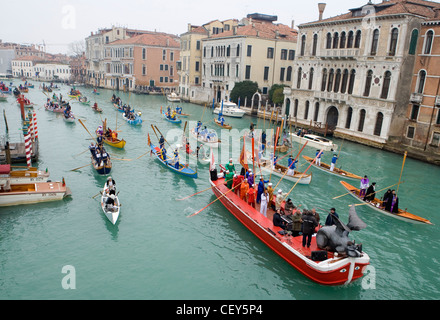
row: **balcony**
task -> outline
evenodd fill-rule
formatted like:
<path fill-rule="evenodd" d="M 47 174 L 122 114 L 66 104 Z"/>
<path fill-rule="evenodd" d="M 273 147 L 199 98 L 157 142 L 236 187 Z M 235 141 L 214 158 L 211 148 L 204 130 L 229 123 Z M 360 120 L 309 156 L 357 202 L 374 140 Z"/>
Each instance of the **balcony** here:
<path fill-rule="evenodd" d="M 321 92 L 315 91 L 314 95 L 315 99 L 316 99 L 329 102 L 343 103 L 347 103 L 349 96 L 347 93 L 324 92 Z"/>
<path fill-rule="evenodd" d="M 359 56 L 360 52 L 361 51 L 357 48 L 350 48 L 346 49 L 322 49 L 320 55 L 321 59 L 333 59 L 337 60 L 342 59 L 349 59 L 354 60 Z"/>
<path fill-rule="evenodd" d="M 422 102 L 423 96 L 421 93 L 412 93 L 410 99 L 411 102 L 413 103 L 420 104 Z M 437 102 L 437 99 L 436 100 Z"/>

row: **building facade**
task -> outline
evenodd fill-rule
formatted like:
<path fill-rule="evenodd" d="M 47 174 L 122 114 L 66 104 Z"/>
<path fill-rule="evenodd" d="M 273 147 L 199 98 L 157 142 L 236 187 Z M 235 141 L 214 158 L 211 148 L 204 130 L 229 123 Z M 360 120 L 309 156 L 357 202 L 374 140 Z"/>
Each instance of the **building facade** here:
<path fill-rule="evenodd" d="M 376 147 L 382 148 L 394 137 L 399 137 L 410 94 L 409 90 L 414 62 L 414 55 L 409 53 L 411 44 L 414 40 L 412 30 L 419 29 L 426 16 L 434 12 L 430 2 L 418 0 L 407 6 L 403 0 L 391 0 L 376 4 L 368 3 L 361 7 L 352 9 L 347 13 L 334 17 L 300 25 L 298 39 L 298 57 L 294 65 L 295 79 L 292 88 L 285 90 L 285 111 L 293 116 L 298 125 L 326 128 L 337 136 Z"/>
<path fill-rule="evenodd" d="M 202 39 L 202 64 L 201 68 L 202 76 L 201 89 L 205 100 L 219 102 L 223 100 L 229 100 L 231 91 L 234 87 L 235 83 L 247 80 L 257 82 L 259 89 L 265 95 L 273 84 L 283 84 L 291 86 L 293 78 L 293 64 L 297 43 L 297 31 L 286 25 L 273 23 L 278 17 L 259 14 L 252 14 L 231 29 L 218 34 L 211 35 L 206 38 Z"/>
<path fill-rule="evenodd" d="M 404 124 L 401 133 L 402 139 L 397 143 L 393 147 L 399 150 L 406 149 L 410 156 L 440 165 L 440 57 L 440 15 L 437 14 L 437 17 L 422 23 L 420 32 L 415 28 L 413 32 L 418 36 L 418 40 L 411 49 L 416 53 L 416 60 L 412 76 L 411 95 L 410 102 L 408 105 Z"/>

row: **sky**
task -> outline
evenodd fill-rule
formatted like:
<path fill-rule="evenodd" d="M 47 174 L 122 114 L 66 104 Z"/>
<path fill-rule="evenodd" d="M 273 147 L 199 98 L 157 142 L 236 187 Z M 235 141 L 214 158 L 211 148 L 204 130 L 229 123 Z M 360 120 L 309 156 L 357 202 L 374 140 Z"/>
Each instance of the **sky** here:
<path fill-rule="evenodd" d="M 318 3 L 323 2 L 327 3 L 323 17 L 327 18 L 348 12 L 349 9 L 359 7 L 366 4 L 369 0 L 276 0 L 272 1 L 264 0 L 171 0 L 165 1 L 153 0 L 41 0 L 22 0 L 18 1 L 8 1 L 2 4 L 2 12 L 7 14 L 3 14 L 0 23 L 0 39 L 4 42 L 13 42 L 25 44 L 45 44 L 47 53 L 69 53 L 69 43 L 83 40 L 98 29 L 114 26 L 121 26 L 129 28 L 162 32 L 179 35 L 186 32 L 188 24 L 201 25 L 213 20 L 241 19 L 252 13 L 260 13 L 278 16 L 276 23 L 281 23 L 291 26 L 293 19 L 295 27 L 299 24 L 317 20 L 319 15 L 318 8 Z M 377 4 L 383 0 L 373 0 Z"/>

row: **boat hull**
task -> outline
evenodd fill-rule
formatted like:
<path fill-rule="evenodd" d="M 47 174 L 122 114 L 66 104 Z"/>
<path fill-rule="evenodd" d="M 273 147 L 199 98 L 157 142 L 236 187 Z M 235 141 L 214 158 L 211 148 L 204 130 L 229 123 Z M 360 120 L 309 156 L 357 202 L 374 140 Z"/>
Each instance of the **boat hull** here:
<path fill-rule="evenodd" d="M 172 123 L 179 124 L 183 121 L 182 120 L 177 118 L 177 117 L 176 115 L 176 120 L 169 119 L 166 115 L 164 111 L 162 111 L 162 114 L 165 120 Z"/>
<path fill-rule="evenodd" d="M 297 237 L 281 236 L 278 232 L 280 228 L 276 227 L 266 218 L 232 192 L 226 193 L 230 190 L 224 185 L 224 179 L 220 179 L 215 182 L 211 181 L 212 189 L 215 194 L 230 213 L 236 217 L 242 224 L 265 244 L 298 271 L 310 279 L 322 285 L 342 285 L 347 284 L 363 276 L 364 269 L 369 263 L 369 258 L 367 254 L 363 252 L 363 256 L 358 258 L 330 258 L 324 261 L 319 262 L 311 260 L 307 255 L 310 254 L 310 249 L 303 248 L 301 244 L 302 237 Z M 316 247 L 316 239 L 312 236 L 312 241 L 311 248 Z"/>
<path fill-rule="evenodd" d="M 66 196 L 70 195 L 70 189 L 68 188 L 60 182 L 48 182 L 44 183 L 31 184 L 34 186 L 25 190 L 21 190 L 19 191 L 15 189 L 24 189 L 22 188 L 16 188 L 17 185 L 11 185 L 11 192 L 0 192 L 0 206 L 10 206 L 26 204 L 33 204 L 41 202 L 46 202 L 62 200 Z M 21 186 L 27 186 L 25 185 L 18 185 Z"/>
<path fill-rule="evenodd" d="M 108 198 L 107 190 L 108 192 L 107 184 L 105 184 L 101 193 L 101 208 L 103 212 L 109 221 L 114 225 L 115 225 L 118 219 L 120 212 L 120 204 L 119 200 L 117 196 L 115 196 L 115 204 L 114 208 L 116 208 L 116 210 L 111 211 L 106 208 L 105 204 Z"/>
<path fill-rule="evenodd" d="M 343 170 L 336 168 L 335 167 L 334 171 L 330 171 L 330 166 L 327 164 L 321 162 L 321 165 L 317 165 L 316 163 L 313 163 L 312 166 L 318 169 L 333 175 L 343 178 L 345 178 L 353 180 L 360 180 L 363 178 L 362 177 Z M 307 162 L 311 163 L 314 159 L 306 156 L 302 156 Z"/>
<path fill-rule="evenodd" d="M 106 143 L 106 144 L 116 148 L 120 148 L 121 149 L 125 147 L 126 141 L 124 139 L 120 140 L 116 141 L 118 142 L 113 142 L 108 140 L 103 137 L 103 142 Z"/>
<path fill-rule="evenodd" d="M 401 209 L 398 209 L 398 213 L 393 213 L 386 211 L 382 206 L 382 201 L 375 198 L 374 201 L 368 202 L 362 200 L 359 196 L 359 189 L 351 185 L 344 181 L 340 181 L 346 190 L 350 192 L 350 195 L 360 202 L 365 204 L 366 206 L 375 210 L 376 211 L 386 215 L 400 220 L 417 224 L 433 224 L 428 220 L 405 211 Z"/>
<path fill-rule="evenodd" d="M 304 144 L 307 142 L 307 147 L 312 147 L 316 149 L 327 151 L 335 151 L 339 148 L 336 144 L 329 142 L 331 143 L 322 143 L 314 141 L 313 140 L 304 138 L 293 133 L 292 134 L 291 132 L 290 137 L 291 140 L 300 144 Z"/>
<path fill-rule="evenodd" d="M 150 144 L 150 147 L 152 152 L 160 162 L 162 165 L 175 172 L 179 174 L 190 178 L 197 179 L 197 175 L 198 177 L 197 171 L 195 171 L 183 165 L 180 165 L 180 169 L 175 168 L 175 167 L 167 162 L 163 161 L 160 157 L 158 153 L 160 150 L 159 148 L 152 144 Z"/>
<path fill-rule="evenodd" d="M 213 114 L 220 114 L 220 112 L 221 112 L 223 116 L 231 117 L 236 118 L 241 118 L 245 115 L 245 111 L 237 108 L 224 108 L 222 112 L 220 108 L 215 108 L 213 112 L 215 113 Z M 232 110 L 229 109 L 234 109 Z"/>
<path fill-rule="evenodd" d="M 266 166 L 262 164 L 261 165 L 261 170 L 269 174 L 272 174 L 286 180 L 300 184 L 307 185 L 311 183 L 312 179 L 312 173 L 308 174 L 304 174 L 295 170 L 295 174 L 293 176 L 286 174 L 284 174 L 285 171 L 278 169 L 278 167 L 282 167 L 283 166 L 278 166 L 277 165 L 277 169 L 273 170 L 270 166 Z"/>

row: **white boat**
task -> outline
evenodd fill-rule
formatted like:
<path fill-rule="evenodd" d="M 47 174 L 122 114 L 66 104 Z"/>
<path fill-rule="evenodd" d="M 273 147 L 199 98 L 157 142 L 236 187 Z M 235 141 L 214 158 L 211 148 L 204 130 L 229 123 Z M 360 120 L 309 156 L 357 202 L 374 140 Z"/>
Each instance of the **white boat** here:
<path fill-rule="evenodd" d="M 294 141 L 299 143 L 301 144 L 305 144 L 307 140 L 308 142 L 307 146 L 312 147 L 316 149 L 327 151 L 336 151 L 338 147 L 337 145 L 332 142 L 332 141 L 317 135 L 309 134 L 304 134 L 304 136 L 298 135 L 295 133 L 290 133 L 290 137 L 292 142 Z"/>
<path fill-rule="evenodd" d="M 206 164 L 210 163 L 210 159 L 209 155 L 206 154 L 206 150 L 204 149 L 203 144 L 199 144 L 200 149 L 199 150 L 199 154 L 198 158 L 197 155 L 196 151 L 191 149 L 189 154 L 186 151 L 186 139 L 184 136 L 182 140 L 182 145 L 178 144 L 176 145 L 179 150 L 179 154 L 183 156 L 188 157 L 193 160 L 196 161 L 198 160 L 201 164 Z"/>
<path fill-rule="evenodd" d="M 179 96 L 174 92 L 171 92 L 171 93 L 167 95 L 167 100 L 171 102 L 180 102 L 181 100 Z"/>
<path fill-rule="evenodd" d="M 71 195 L 70 189 L 65 184 L 63 178 L 63 182 L 46 182 L 23 184 L 10 184 L 8 181 L 6 185 L 1 187 L 0 192 L 0 206 L 9 206 L 25 204 L 32 204 L 41 202 L 45 202 L 61 200 L 65 197 Z"/>
<path fill-rule="evenodd" d="M 106 204 L 107 200 L 109 197 L 109 190 L 108 186 L 106 182 L 101 193 L 101 207 L 105 215 L 109 220 L 112 224 L 116 224 L 117 221 L 119 216 L 120 210 L 120 203 L 115 191 L 115 197 L 114 201 L 115 205 L 111 208 L 109 208 Z"/>
<path fill-rule="evenodd" d="M 34 183 L 47 182 L 50 174 L 47 170 L 45 171 L 38 170 L 37 168 L 33 167 L 17 170 L 11 170 L 11 166 L 8 164 L 4 165 L 0 165 L 0 186 L 5 186 L 8 180 L 10 184 L 25 184 Z"/>
<path fill-rule="evenodd" d="M 223 111 L 221 105 L 217 107 L 214 109 L 214 113 L 217 114 L 222 113 L 223 116 L 235 117 L 236 118 L 241 118 L 245 115 L 245 111 L 241 109 L 234 103 L 230 101 L 225 101 L 227 102 L 222 102 L 223 104 Z"/>
<path fill-rule="evenodd" d="M 281 178 L 300 184 L 310 184 L 312 179 L 312 173 L 308 174 L 304 174 L 296 170 L 293 176 L 285 173 L 288 167 L 281 165 L 277 164 L 273 169 L 272 161 L 267 159 L 261 159 L 259 164 L 262 171 L 268 174 L 272 174 Z"/>
<path fill-rule="evenodd" d="M 75 118 L 73 114 L 74 113 L 70 113 L 69 117 L 66 117 L 64 113 L 63 116 L 63 118 L 65 122 L 72 123 L 76 122 L 75 121 Z"/>
<path fill-rule="evenodd" d="M 194 128 L 190 130 L 189 129 L 190 135 L 191 137 L 205 145 L 206 147 L 213 148 L 218 148 L 219 144 L 219 140 L 217 134 L 217 132 L 213 129 L 207 129 L 207 133 L 205 134 L 197 134 L 197 132 L 195 132 L 195 128 Z"/>

